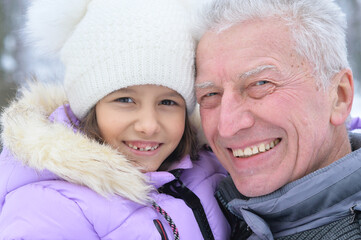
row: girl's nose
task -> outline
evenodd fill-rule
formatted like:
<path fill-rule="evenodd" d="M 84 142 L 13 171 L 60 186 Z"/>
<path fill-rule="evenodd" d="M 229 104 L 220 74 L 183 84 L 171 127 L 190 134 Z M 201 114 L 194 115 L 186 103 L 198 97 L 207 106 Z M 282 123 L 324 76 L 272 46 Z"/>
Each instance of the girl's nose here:
<path fill-rule="evenodd" d="M 147 136 L 152 136 L 155 134 L 159 132 L 160 128 L 159 117 L 157 113 L 154 109 L 142 109 L 139 113 L 139 114 L 135 123 L 134 126 L 135 131 L 139 132 Z"/>

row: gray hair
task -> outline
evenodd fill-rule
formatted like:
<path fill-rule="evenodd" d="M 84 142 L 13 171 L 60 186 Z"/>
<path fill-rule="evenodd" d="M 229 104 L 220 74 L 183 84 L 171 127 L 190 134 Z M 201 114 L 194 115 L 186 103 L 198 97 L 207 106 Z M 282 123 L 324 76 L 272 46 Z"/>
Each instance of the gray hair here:
<path fill-rule="evenodd" d="M 306 58 L 314 68 L 314 76 L 319 78 L 319 82 L 324 87 L 328 86 L 333 76 L 342 69 L 350 67 L 347 58 L 347 52 L 345 32 L 347 27 L 346 18 L 344 14 L 334 0 L 229 0 L 209 0 L 201 9 L 198 15 L 199 19 L 196 21 L 200 24 L 195 27 L 195 34 L 198 39 L 207 31 L 221 32 L 226 29 L 236 24 L 255 19 L 263 19 L 273 17 L 278 17 L 284 20 L 286 25 L 291 29 L 293 38 L 296 43 L 295 50 L 299 55 Z"/>

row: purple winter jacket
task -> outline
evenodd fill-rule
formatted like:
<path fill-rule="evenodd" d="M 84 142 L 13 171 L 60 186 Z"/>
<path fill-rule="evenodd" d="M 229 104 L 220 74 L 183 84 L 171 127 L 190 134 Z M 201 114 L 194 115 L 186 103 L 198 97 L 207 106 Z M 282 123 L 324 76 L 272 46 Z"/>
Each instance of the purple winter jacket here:
<path fill-rule="evenodd" d="M 126 158 L 107 146 L 96 143 L 70 128 L 62 107 L 58 108 L 65 98 L 58 86 L 50 86 L 37 85 L 27 92 L 17 101 L 11 104 L 4 112 L 1 119 L 3 127 L 2 137 L 4 148 L 0 156 L 0 239 L 123 239 L 162 239 L 153 221 L 160 220 L 169 239 L 173 239 L 171 227 L 162 215 L 150 206 L 149 197 L 164 209 L 174 221 L 179 231 L 180 239 L 203 239 L 192 210 L 181 200 L 156 191 L 157 188 L 173 180 L 174 176 L 168 172 L 155 172 L 144 174 L 132 166 Z M 187 157 L 172 166 L 171 169 L 183 169 L 180 180 L 198 196 L 202 203 L 215 239 L 223 240 L 229 238 L 230 228 L 214 197 L 214 192 L 217 185 L 227 174 L 212 153 L 205 151 L 200 151 L 200 160 L 193 162 Z M 50 118 L 55 122 L 49 121 L 47 116 L 56 109 Z"/>
<path fill-rule="evenodd" d="M 354 130 L 361 129 L 361 118 L 357 117 L 353 118 L 350 121 L 348 126 L 349 130 Z"/>

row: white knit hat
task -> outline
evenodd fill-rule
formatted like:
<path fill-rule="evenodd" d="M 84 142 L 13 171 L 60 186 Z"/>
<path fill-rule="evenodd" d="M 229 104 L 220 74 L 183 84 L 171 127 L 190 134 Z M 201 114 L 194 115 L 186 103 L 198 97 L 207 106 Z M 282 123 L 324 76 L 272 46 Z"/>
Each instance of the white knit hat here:
<path fill-rule="evenodd" d="M 39 48 L 45 52 L 59 52 L 61 59 L 65 66 L 65 89 L 72 111 L 81 120 L 93 106 L 101 99 L 113 91 L 133 85 L 155 84 L 167 87 L 176 91 L 185 99 L 188 113 L 192 112 L 196 103 L 193 89 L 194 83 L 194 61 L 195 41 L 191 35 L 190 17 L 183 0 L 33 0 L 28 12 L 27 32 L 30 37 Z"/>

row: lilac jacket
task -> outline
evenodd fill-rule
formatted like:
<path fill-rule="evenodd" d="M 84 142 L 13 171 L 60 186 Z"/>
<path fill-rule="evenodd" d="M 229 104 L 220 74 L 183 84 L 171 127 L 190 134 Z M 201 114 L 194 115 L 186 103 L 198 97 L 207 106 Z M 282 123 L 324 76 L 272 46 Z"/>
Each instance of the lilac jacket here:
<path fill-rule="evenodd" d="M 349 123 L 349 130 L 356 130 L 361 129 L 361 118 L 357 117 L 353 118 L 352 118 Z"/>
<path fill-rule="evenodd" d="M 86 138 L 69 127 L 62 108 L 58 108 L 65 98 L 58 86 L 35 85 L 29 92 L 25 91 L 23 96 L 4 111 L 1 119 L 3 127 L 2 137 L 4 149 L 0 156 L 0 239 L 155 239 L 160 240 L 161 236 L 153 221 L 160 220 L 169 239 L 173 239 L 172 230 L 164 217 L 150 206 L 149 199 L 153 200 L 167 212 L 175 223 L 179 231 L 180 239 L 203 239 L 191 209 L 181 200 L 155 190 L 175 178 L 170 172 L 155 172 L 144 174 L 132 166 L 126 158 L 107 146 L 99 144 Z M 218 183 L 227 174 L 212 153 L 201 150 L 199 161 L 192 162 L 187 156 L 170 169 L 183 169 L 180 180 L 200 198 L 212 230 L 216 239 L 228 239 L 230 228 L 214 197 L 214 192 Z M 48 115 L 56 109 L 52 116 L 53 122 L 48 120 Z"/>

